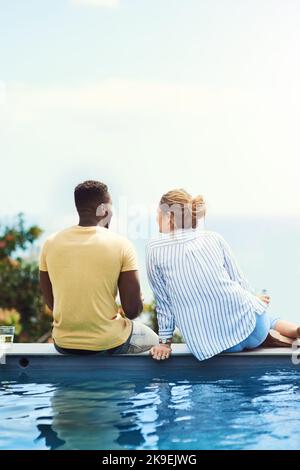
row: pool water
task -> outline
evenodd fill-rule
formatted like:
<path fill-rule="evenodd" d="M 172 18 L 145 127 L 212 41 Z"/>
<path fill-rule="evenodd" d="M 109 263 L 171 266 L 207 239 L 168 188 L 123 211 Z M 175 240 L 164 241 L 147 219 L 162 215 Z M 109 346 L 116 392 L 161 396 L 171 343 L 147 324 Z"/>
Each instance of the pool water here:
<path fill-rule="evenodd" d="M 186 373 L 179 369 L 177 374 L 165 372 L 159 376 L 148 371 L 145 377 L 141 374 L 123 374 L 119 371 L 78 372 L 58 374 L 39 374 L 38 378 L 23 374 L 3 373 L 0 369 L 0 449 L 197 449 L 300 449 L 300 370 L 290 367 L 277 366 L 243 368 L 225 367 L 215 367 Z"/>

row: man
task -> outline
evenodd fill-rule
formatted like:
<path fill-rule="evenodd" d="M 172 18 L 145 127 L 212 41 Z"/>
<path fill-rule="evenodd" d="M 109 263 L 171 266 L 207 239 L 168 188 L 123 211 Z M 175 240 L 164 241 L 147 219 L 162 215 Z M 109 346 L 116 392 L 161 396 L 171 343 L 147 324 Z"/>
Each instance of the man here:
<path fill-rule="evenodd" d="M 75 203 L 79 216 L 79 224 L 52 235 L 46 241 L 40 254 L 40 279 L 41 289 L 46 303 L 53 312 L 53 338 L 56 349 L 61 353 L 90 354 L 101 352 L 118 353 L 135 353 L 148 350 L 154 345 L 158 344 L 158 337 L 151 329 L 141 323 L 133 321 L 143 310 L 135 249 L 128 240 L 108 230 L 111 217 L 111 199 L 106 185 L 97 181 L 85 181 L 75 188 Z M 118 290 L 123 312 L 119 314 L 115 301 Z"/>

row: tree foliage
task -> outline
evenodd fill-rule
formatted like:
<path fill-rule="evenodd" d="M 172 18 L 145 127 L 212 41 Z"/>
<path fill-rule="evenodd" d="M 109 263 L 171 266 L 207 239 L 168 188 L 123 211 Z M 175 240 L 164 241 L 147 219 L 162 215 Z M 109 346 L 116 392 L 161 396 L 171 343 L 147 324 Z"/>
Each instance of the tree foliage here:
<path fill-rule="evenodd" d="M 33 341 L 39 338 L 51 324 L 51 318 L 46 313 L 39 286 L 39 272 L 37 260 L 32 260 L 28 255 L 28 250 L 42 234 L 42 230 L 38 226 L 34 225 L 26 227 L 23 214 L 19 214 L 14 222 L 10 225 L 0 226 L 0 313 L 0 320 L 1 324 L 14 324 L 16 327 L 16 335 L 23 341 Z"/>

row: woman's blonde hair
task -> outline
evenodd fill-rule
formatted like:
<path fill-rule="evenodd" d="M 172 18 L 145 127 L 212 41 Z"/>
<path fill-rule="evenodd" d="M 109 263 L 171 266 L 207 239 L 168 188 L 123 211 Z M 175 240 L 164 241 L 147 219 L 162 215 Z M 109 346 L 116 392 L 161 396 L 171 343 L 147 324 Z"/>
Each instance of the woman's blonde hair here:
<path fill-rule="evenodd" d="M 170 191 L 169 191 L 163 195 L 160 201 L 160 208 L 164 213 L 169 212 L 173 214 L 174 226 L 176 228 L 196 228 L 198 224 L 198 220 L 204 217 L 206 212 L 205 203 L 203 196 L 199 195 L 193 198 L 188 192 L 183 189 L 175 189 Z"/>

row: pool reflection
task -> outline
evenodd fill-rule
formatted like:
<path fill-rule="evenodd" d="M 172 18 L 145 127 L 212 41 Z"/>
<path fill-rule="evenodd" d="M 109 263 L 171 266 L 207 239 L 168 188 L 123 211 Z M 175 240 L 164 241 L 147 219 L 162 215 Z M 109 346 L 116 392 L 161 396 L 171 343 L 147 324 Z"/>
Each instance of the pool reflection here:
<path fill-rule="evenodd" d="M 59 447 L 66 449 L 159 449 L 264 448 L 300 448 L 300 442 L 297 431 L 300 421 L 300 413 L 299 374 L 290 370 L 284 371 L 279 370 L 262 374 L 240 374 L 231 377 L 213 379 L 208 377 L 199 379 L 193 377 L 188 380 L 169 381 L 165 379 L 152 378 L 146 382 L 137 380 L 135 384 L 124 381 L 112 380 L 100 383 L 96 381 L 58 387 L 51 400 L 53 414 L 52 429 L 64 443 Z M 289 427 L 281 426 L 289 418 Z"/>
<path fill-rule="evenodd" d="M 47 387 L 41 377 L 37 383 L 31 383 L 29 378 L 21 383 L 6 383 L 5 393 L 17 397 L 20 408 L 17 415 L 12 406 L 3 428 L 6 433 L 6 448 L 10 448 L 9 442 L 15 435 L 16 423 L 22 428 L 22 419 L 35 425 L 35 435 L 30 448 L 27 440 L 22 448 L 75 449 L 253 449 L 265 448 L 300 449 L 300 439 L 298 432 L 300 421 L 300 375 L 296 369 L 279 367 L 265 369 L 258 366 L 244 370 L 240 368 L 200 371 L 186 378 L 184 371 L 178 372 L 175 380 L 167 374 L 159 378 L 150 375 L 146 378 L 139 376 L 116 379 L 116 373 L 87 373 L 63 380 L 58 376 L 53 376 Z"/>

